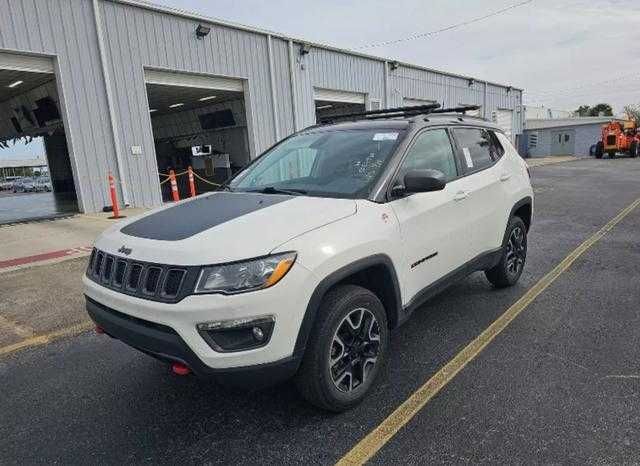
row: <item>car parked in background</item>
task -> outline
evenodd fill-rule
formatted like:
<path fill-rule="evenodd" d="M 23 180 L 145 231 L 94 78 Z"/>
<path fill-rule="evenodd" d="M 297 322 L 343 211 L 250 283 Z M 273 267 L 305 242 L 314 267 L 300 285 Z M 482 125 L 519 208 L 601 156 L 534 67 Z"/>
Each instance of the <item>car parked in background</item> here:
<path fill-rule="evenodd" d="M 282 140 L 235 176 L 220 192 L 210 193 L 127 220 L 108 229 L 97 240 L 84 279 L 87 310 L 99 330 L 171 365 L 176 374 L 210 375 L 249 386 L 293 377 L 301 395 L 314 405 L 330 411 L 343 411 L 357 404 L 369 392 L 391 350 L 388 335 L 437 292 L 473 272 L 481 270 L 495 287 L 513 286 L 519 279 L 526 260 L 527 234 L 532 223 L 533 195 L 527 166 L 503 131 L 496 124 L 434 105 L 368 112 L 311 127 Z"/>

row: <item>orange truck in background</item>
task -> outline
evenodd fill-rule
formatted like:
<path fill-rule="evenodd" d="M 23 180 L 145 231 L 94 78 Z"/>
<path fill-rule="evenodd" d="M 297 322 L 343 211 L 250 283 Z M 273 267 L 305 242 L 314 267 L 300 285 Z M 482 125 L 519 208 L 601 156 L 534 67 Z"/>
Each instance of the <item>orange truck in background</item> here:
<path fill-rule="evenodd" d="M 635 120 L 628 120 L 623 122 L 617 121 L 612 121 L 602 127 L 602 131 L 601 140 L 597 142 L 595 152 L 596 158 L 602 158 L 605 153 L 609 155 L 609 158 L 614 158 L 617 153 L 624 153 L 636 158 L 640 151 L 640 133 Z"/>

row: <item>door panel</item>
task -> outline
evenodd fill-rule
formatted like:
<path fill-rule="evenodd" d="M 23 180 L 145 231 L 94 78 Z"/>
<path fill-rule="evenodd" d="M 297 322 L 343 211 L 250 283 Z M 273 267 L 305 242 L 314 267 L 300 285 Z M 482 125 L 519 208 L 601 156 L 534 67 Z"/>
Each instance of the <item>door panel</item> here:
<path fill-rule="evenodd" d="M 466 194 L 469 184 L 467 178 L 458 178 L 458 170 L 452 145 L 446 130 L 442 129 L 426 130 L 418 135 L 409 149 L 395 180 L 394 184 L 402 184 L 404 175 L 409 169 L 433 169 L 441 171 L 450 180 L 441 191 L 417 193 L 393 200 L 390 204 L 399 222 L 405 265 L 409 271 L 407 283 L 407 295 L 409 299 L 424 288 L 471 259 L 472 231 L 467 228 L 467 218 L 470 213 L 466 201 Z"/>
<path fill-rule="evenodd" d="M 459 157 L 467 175 L 464 179 L 467 181 L 467 197 L 466 202 L 468 211 L 467 226 L 474 232 L 471 253 L 472 258 L 487 252 L 500 246 L 503 230 L 502 221 L 504 209 L 504 195 L 503 184 L 509 181 L 510 173 L 503 157 L 504 149 L 498 145 L 496 136 L 486 129 L 474 128 L 454 128 L 452 132 L 460 153 Z"/>

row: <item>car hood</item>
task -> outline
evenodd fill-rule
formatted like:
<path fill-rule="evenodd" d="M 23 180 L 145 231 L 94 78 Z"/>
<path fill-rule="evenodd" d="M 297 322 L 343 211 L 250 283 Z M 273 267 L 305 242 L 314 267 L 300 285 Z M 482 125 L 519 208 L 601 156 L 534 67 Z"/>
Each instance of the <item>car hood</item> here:
<path fill-rule="evenodd" d="M 104 232 L 96 242 L 96 247 L 107 252 L 136 260 L 177 265 L 197 265 L 230 262 L 269 254 L 273 249 L 293 238 L 356 213 L 356 204 L 354 200 L 344 199 L 234 192 L 216 192 L 156 210 L 118 224 Z"/>

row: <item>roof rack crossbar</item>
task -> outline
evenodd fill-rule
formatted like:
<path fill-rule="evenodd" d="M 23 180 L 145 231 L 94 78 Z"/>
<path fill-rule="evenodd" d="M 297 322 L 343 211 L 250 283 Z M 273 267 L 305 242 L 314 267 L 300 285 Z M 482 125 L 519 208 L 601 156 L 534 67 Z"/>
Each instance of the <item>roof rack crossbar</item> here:
<path fill-rule="evenodd" d="M 468 111 L 479 110 L 481 107 L 478 105 L 462 105 L 462 106 L 447 108 L 439 108 L 432 111 L 429 113 L 460 113 L 464 114 Z"/>
<path fill-rule="evenodd" d="M 434 103 L 417 106 L 409 106 L 392 108 L 344 114 L 326 117 L 320 119 L 320 123 L 326 124 L 324 123 L 334 122 L 338 120 L 385 118 L 410 115 L 416 115 L 430 112 L 441 107 L 439 103 Z"/>
<path fill-rule="evenodd" d="M 448 108 L 442 108 L 440 104 L 434 103 L 430 104 L 417 106 L 408 106 L 377 110 L 337 115 L 323 118 L 320 119 L 319 124 L 325 124 L 332 123 L 337 121 L 348 120 L 369 119 L 367 120 L 400 117 L 416 116 L 423 114 L 427 115 L 429 114 L 462 113 L 463 115 L 468 111 L 478 110 L 482 107 L 478 105 L 465 105 Z"/>

